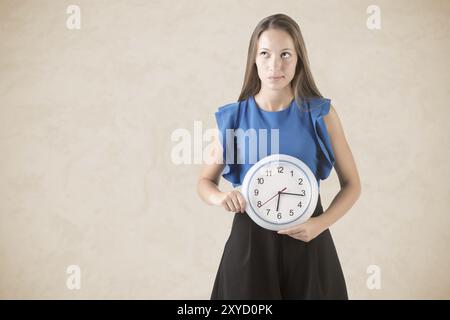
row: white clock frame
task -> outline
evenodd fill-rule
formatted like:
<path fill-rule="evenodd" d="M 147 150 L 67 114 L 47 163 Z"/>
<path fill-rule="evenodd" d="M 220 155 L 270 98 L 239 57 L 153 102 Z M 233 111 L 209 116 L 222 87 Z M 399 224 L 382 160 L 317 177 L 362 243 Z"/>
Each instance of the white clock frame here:
<path fill-rule="evenodd" d="M 319 192 L 318 188 L 318 184 L 315 176 L 309 167 L 301 160 L 292 156 L 284 154 L 272 154 L 258 161 L 249 169 L 244 178 L 242 185 L 242 193 L 246 201 L 246 211 L 250 218 L 261 227 L 269 230 L 276 231 L 289 228 L 302 223 L 308 220 L 314 212 L 317 204 Z M 255 174 L 261 169 L 272 163 L 276 165 L 281 165 L 284 163 L 294 166 L 296 169 L 300 170 L 307 179 L 307 183 L 303 188 L 309 189 L 309 197 L 307 206 L 305 202 L 305 208 L 301 214 L 297 216 L 291 221 L 283 223 L 275 223 L 261 217 L 251 200 L 250 187 L 257 178 Z M 275 189 L 272 193 L 277 193 Z"/>

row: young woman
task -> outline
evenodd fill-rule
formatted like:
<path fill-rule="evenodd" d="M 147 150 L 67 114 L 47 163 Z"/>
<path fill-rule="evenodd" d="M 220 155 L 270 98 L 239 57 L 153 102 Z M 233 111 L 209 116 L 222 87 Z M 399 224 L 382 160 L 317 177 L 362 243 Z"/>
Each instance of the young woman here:
<path fill-rule="evenodd" d="M 283 14 L 275 14 L 264 19 L 257 25 L 250 40 L 244 84 L 237 102 L 224 105 L 215 113 L 220 138 L 215 139 L 215 148 L 221 151 L 213 154 L 215 161 L 205 164 L 198 180 L 198 193 L 201 199 L 211 205 L 216 205 L 235 213 L 230 235 L 226 243 L 210 299 L 348 299 L 345 280 L 329 228 L 351 208 L 362 192 L 357 168 L 336 111 L 329 99 L 323 98 L 315 84 L 310 70 L 304 41 L 299 27 L 294 20 Z M 235 189 L 230 192 L 221 192 L 218 187 L 221 174 L 236 187 L 240 186 L 251 163 L 226 163 L 226 155 L 229 151 L 226 129 L 279 129 L 279 153 L 294 156 L 306 163 L 314 173 L 320 187 L 320 180 L 326 179 L 334 166 L 338 175 L 341 187 L 328 209 L 323 211 L 320 194 L 313 216 L 303 224 L 277 232 L 259 227 L 245 212 L 245 200 L 239 190 Z M 235 151 L 245 153 L 244 159 L 249 159 L 249 150 L 241 146 Z"/>

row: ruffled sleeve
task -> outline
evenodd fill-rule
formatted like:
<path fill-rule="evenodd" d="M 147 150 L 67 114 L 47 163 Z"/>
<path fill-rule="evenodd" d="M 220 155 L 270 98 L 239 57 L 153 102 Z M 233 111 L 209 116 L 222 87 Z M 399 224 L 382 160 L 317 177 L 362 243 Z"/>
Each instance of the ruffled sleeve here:
<path fill-rule="evenodd" d="M 233 187 L 240 185 L 240 180 L 239 169 L 236 158 L 237 149 L 234 139 L 234 129 L 236 129 L 237 119 L 239 110 L 238 103 L 231 103 L 218 108 L 218 112 L 215 112 L 215 116 L 219 133 L 219 140 L 222 146 L 223 152 L 223 162 L 225 165 L 222 175 L 225 179 L 232 183 Z"/>
<path fill-rule="evenodd" d="M 320 98 L 315 101 L 313 108 L 311 110 L 311 115 L 316 137 L 319 145 L 320 151 L 319 161 L 318 166 L 318 178 L 322 180 L 326 179 L 329 175 L 335 163 L 335 158 L 330 139 L 323 117 L 329 113 L 330 107 L 330 99 Z"/>

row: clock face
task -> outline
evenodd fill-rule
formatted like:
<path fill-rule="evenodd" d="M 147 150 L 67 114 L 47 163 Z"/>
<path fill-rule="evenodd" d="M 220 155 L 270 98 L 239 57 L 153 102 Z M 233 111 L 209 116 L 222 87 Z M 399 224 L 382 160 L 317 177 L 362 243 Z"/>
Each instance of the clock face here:
<path fill-rule="evenodd" d="M 256 223 L 265 228 L 271 230 L 278 230 L 285 229 L 304 222 L 309 219 L 315 209 L 318 197 L 318 188 L 316 178 L 307 165 L 297 158 L 288 155 L 276 154 L 264 158 L 256 163 L 247 173 L 244 179 L 242 191 L 247 203 L 246 208 L 246 212 Z"/>

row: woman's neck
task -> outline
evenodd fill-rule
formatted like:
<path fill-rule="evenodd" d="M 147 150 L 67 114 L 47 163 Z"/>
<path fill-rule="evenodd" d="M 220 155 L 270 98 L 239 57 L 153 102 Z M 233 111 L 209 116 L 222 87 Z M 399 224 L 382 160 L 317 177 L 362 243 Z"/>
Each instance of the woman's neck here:
<path fill-rule="evenodd" d="M 291 89 L 287 87 L 287 90 L 280 91 L 270 90 L 261 90 L 253 97 L 259 106 L 268 111 L 278 111 L 282 110 L 288 106 L 294 97 Z"/>

